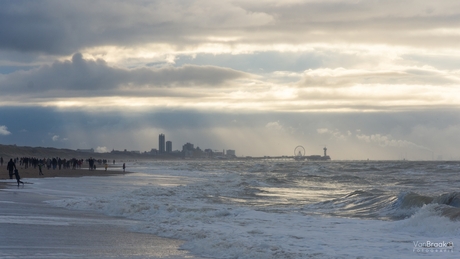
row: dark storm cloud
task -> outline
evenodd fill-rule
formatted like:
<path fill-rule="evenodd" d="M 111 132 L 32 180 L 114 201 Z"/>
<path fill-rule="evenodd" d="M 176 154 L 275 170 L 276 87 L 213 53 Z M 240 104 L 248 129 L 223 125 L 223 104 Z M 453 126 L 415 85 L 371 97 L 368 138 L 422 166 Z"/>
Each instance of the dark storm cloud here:
<path fill-rule="evenodd" d="M 119 40 L 126 36 L 130 36 L 130 30 L 123 29 L 121 25 L 125 19 L 115 9 L 109 8 L 105 8 L 109 4 L 96 1 L 68 1 L 64 2 L 60 1 L 2 1 L 0 4 L 0 33 L 2 36 L 0 40 L 0 48 L 22 52 L 40 52 L 50 54 L 68 55 L 82 48 L 111 42 L 114 37 L 116 26 L 119 34 Z"/>
<path fill-rule="evenodd" d="M 193 86 L 218 87 L 228 81 L 248 77 L 248 74 L 230 69 L 211 66 L 205 66 L 185 65 L 181 67 L 169 67 L 153 69 L 145 68 L 140 68 L 131 70 L 113 67 L 109 66 L 104 60 L 87 60 L 83 59 L 80 53 L 73 55 L 72 60 L 63 62 L 57 61 L 50 65 L 44 65 L 38 68 L 27 71 L 22 71 L 4 75 L 4 80 L 0 80 L 0 88 L 6 93 L 46 93 L 47 91 L 62 90 L 71 90 L 75 91 L 86 90 L 104 91 L 105 90 L 136 89 L 179 86 L 184 87 Z M 116 95 L 116 92 L 109 93 L 103 92 L 105 96 L 112 94 Z M 138 93 L 141 95 L 145 93 Z"/>
<path fill-rule="evenodd" d="M 160 18 L 156 13 L 152 13 L 140 3 L 125 3 L 120 1 L 4 1 L 0 5 L 0 32 L 2 36 L 0 40 L 0 48 L 22 52 L 37 52 L 55 55 L 68 55 L 84 48 L 102 45 L 122 45 L 127 46 L 154 41 L 164 42 L 176 38 L 181 38 L 181 28 L 176 26 L 172 28 L 173 22 Z M 154 11 L 155 6 L 150 6 Z"/>
<path fill-rule="evenodd" d="M 228 43 L 262 44 L 285 43 L 339 43 L 343 42 L 393 44 L 424 46 L 438 45 L 455 46 L 459 39 L 459 34 L 432 31 L 439 29 L 456 29 L 460 24 L 460 4 L 456 1 L 444 1 L 435 3 L 428 1 L 324 1 L 289 3 L 263 1 L 147 1 L 67 1 L 46 0 L 48 1 L 0 1 L 0 49 L 22 52 L 37 52 L 56 55 L 68 55 L 86 48 L 101 46 L 132 46 L 153 43 L 165 43 L 178 48 L 204 43 L 215 43 L 210 37 L 234 37 L 238 38 Z"/>
<path fill-rule="evenodd" d="M 67 4 L 62 4 L 58 2 L 44 1 L 2 1 L 0 4 L 0 33 L 2 36 L 0 42 L 0 48 L 8 50 L 15 50 L 19 52 L 42 52 L 52 54 L 66 54 L 70 53 L 76 48 L 82 44 L 83 35 L 78 35 L 80 29 L 86 27 L 84 18 L 77 22 L 83 17 L 78 18 L 78 12 L 80 8 L 75 8 L 76 6 L 70 2 Z"/>
<path fill-rule="evenodd" d="M 200 43 L 202 37 L 211 34 L 220 34 L 219 28 L 226 30 L 230 28 L 243 27 L 265 23 L 269 18 L 263 14 L 249 13 L 242 9 L 225 2 L 219 3 L 211 1 L 114 1 L 67 1 L 46 0 L 42 1 L 1 1 L 0 6 L 0 48 L 22 52 L 38 52 L 57 55 L 67 55 L 85 48 L 103 45 L 129 46 L 147 43 L 166 43 L 180 47 L 186 42 L 193 44 Z"/>

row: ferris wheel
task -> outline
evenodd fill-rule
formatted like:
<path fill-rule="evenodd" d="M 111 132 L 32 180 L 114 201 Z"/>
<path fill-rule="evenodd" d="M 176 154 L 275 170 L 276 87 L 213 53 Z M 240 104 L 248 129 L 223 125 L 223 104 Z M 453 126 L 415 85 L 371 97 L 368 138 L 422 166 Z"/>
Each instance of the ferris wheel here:
<path fill-rule="evenodd" d="M 300 145 L 298 146 L 294 149 L 294 154 L 295 158 L 301 158 L 305 156 L 305 150 L 303 146 Z"/>

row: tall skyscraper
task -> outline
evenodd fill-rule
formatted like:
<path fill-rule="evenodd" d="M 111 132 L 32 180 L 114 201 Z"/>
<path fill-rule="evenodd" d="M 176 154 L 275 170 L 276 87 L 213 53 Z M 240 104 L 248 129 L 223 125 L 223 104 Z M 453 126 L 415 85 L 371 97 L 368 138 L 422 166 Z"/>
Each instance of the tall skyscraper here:
<path fill-rule="evenodd" d="M 168 153 L 172 153 L 172 141 L 166 141 L 166 152 Z"/>
<path fill-rule="evenodd" d="M 165 153 L 165 136 L 164 134 L 160 134 L 159 137 L 159 153 Z"/>

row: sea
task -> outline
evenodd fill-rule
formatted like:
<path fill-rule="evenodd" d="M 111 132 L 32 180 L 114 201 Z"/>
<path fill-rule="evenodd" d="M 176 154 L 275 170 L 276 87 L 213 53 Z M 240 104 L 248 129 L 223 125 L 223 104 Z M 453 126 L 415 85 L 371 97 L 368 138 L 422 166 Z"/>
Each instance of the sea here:
<path fill-rule="evenodd" d="M 460 161 L 338 161 L 321 162 L 267 159 L 263 160 L 189 160 L 167 161 L 139 161 L 127 163 L 127 170 L 135 173 L 105 177 L 53 178 L 29 179 L 35 184 L 27 186 L 27 190 L 39 194 L 52 195 L 53 199 L 46 201 L 50 206 L 61 207 L 71 210 L 91 211 L 112 217 L 131 219 L 130 231 L 183 240 L 181 248 L 196 256 L 206 258 L 460 258 Z"/>

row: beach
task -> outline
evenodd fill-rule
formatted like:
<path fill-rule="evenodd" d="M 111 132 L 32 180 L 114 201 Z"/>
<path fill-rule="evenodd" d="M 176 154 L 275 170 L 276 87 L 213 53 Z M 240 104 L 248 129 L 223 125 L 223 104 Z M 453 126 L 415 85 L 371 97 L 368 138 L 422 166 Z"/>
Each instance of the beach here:
<path fill-rule="evenodd" d="M 198 258 L 179 248 L 184 242 L 177 239 L 162 238 L 155 235 L 130 231 L 129 226 L 133 224 L 133 220 L 111 217 L 95 212 L 70 210 L 49 205 L 47 201 L 58 198 L 52 194 L 44 194 L 37 191 L 32 188 L 41 182 L 51 181 L 60 179 L 64 182 L 71 182 L 80 177 L 93 177 L 103 178 L 107 176 L 126 175 L 120 165 L 110 165 L 106 172 L 104 168 L 96 170 L 89 170 L 87 165 L 79 169 L 43 169 L 43 176 L 39 175 L 38 168 L 17 166 L 21 179 L 25 184 L 18 187 L 15 179 L 10 179 L 6 167 L 1 169 L 0 182 L 0 201 L 1 205 L 0 216 L 0 258 L 165 258 L 169 259 L 188 258 Z"/>
<path fill-rule="evenodd" d="M 188 160 L 174 161 L 145 160 L 126 163 L 129 173 L 124 174 L 117 163 L 106 172 L 100 165 L 95 172 L 85 168 L 67 174 L 81 177 L 50 177 L 54 170 L 44 170 L 45 178 L 32 171 L 32 178 L 23 177 L 25 184 L 18 187 L 14 179 L 0 180 L 8 185 L 0 191 L 2 207 L 0 213 L 2 238 L 0 258 L 198 258 L 313 258 L 321 259 L 342 258 L 459 258 L 455 245 L 460 243 L 460 231 L 456 215 L 460 215 L 460 202 L 457 191 L 460 180 L 458 173 L 460 166 L 458 162 L 363 161 L 317 162 L 243 160 L 239 161 Z M 447 244 L 443 249 L 433 249 L 432 244 Z M 57 169 L 54 173 L 65 175 Z"/>
<path fill-rule="evenodd" d="M 43 166 L 42 171 L 43 175 L 39 175 L 39 168 L 30 166 L 27 168 L 20 166 L 18 162 L 16 166 L 17 168 L 22 182 L 23 181 L 27 181 L 27 179 L 34 178 L 61 177 L 72 177 L 95 176 L 107 176 L 125 174 L 130 173 L 127 171 L 123 173 L 122 164 L 116 165 L 110 165 L 106 171 L 101 164 L 101 168 L 96 170 L 89 170 L 88 164 L 83 164 L 81 168 L 77 169 L 65 168 L 57 169 L 47 169 L 46 166 Z M 10 179 L 8 170 L 6 168 L 7 161 L 4 164 L 0 171 L 0 180 L 6 180 Z M 4 188 L 8 185 L 16 185 L 16 180 L 14 175 L 11 181 L 4 181 L 0 182 L 0 189 Z"/>
<path fill-rule="evenodd" d="M 22 179 L 32 178 L 55 177 L 71 177 L 94 176 L 108 176 L 112 175 L 125 174 L 130 172 L 123 172 L 122 165 L 110 165 L 107 170 L 107 172 L 101 164 L 97 170 L 89 170 L 88 165 L 84 164 L 82 168 L 76 169 L 67 168 L 55 169 L 47 169 L 43 165 L 42 171 L 44 175 L 42 176 L 39 175 L 39 168 L 37 167 L 35 168 L 30 166 L 27 168 L 22 167 L 24 166 L 16 165 L 16 166 Z M 6 164 L 1 171 L 0 179 L 9 179 L 8 171 L 6 169 Z"/>

